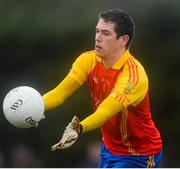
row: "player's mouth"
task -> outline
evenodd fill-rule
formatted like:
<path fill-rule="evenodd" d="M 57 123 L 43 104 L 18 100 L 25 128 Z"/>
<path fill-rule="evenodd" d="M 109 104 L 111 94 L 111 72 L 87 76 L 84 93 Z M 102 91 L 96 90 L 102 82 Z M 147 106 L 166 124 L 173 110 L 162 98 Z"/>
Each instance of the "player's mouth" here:
<path fill-rule="evenodd" d="M 96 50 L 101 50 L 103 48 L 101 46 L 97 45 L 95 47 Z"/>

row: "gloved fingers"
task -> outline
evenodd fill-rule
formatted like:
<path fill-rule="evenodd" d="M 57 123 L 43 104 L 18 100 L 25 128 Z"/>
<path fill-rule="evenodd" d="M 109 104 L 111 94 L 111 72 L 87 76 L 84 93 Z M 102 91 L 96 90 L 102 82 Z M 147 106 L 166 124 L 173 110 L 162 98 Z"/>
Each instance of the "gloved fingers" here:
<path fill-rule="evenodd" d="M 36 127 L 37 128 L 39 124 L 39 122 L 36 122 L 33 127 Z M 42 120 L 46 119 L 45 118 L 45 116 L 44 113 L 41 119 Z"/>
<path fill-rule="evenodd" d="M 45 116 L 44 113 L 41 119 L 44 120 L 45 118 Z"/>
<path fill-rule="evenodd" d="M 77 139 L 70 139 L 72 140 L 68 140 L 61 144 L 58 148 L 59 149 L 64 149 L 68 148 L 74 144 L 76 140 Z"/>
<path fill-rule="evenodd" d="M 63 137 L 59 142 L 51 147 L 51 151 L 54 151 L 60 149 L 64 149 L 62 148 L 65 143 L 68 142 L 66 143 L 70 142 L 69 138 L 65 138 Z"/>
<path fill-rule="evenodd" d="M 67 127 L 66 125 L 66 128 L 62 137 L 60 141 L 56 144 L 51 147 L 51 151 L 54 151 L 58 149 L 64 149 L 68 148 L 75 143 L 78 138 L 79 129 L 80 129 L 79 121 L 78 117 L 74 116 L 72 120 L 68 125 Z"/>
<path fill-rule="evenodd" d="M 58 143 L 54 145 L 51 147 L 51 151 L 55 151 L 59 149 L 61 149 L 62 144 L 63 143 L 59 142 Z"/>
<path fill-rule="evenodd" d="M 64 138 L 63 138 L 56 144 L 51 147 L 51 151 L 56 151 L 56 150 L 69 148 L 70 146 L 74 144 L 74 143 L 77 139 L 77 137 L 73 136 L 71 136 L 69 137 L 64 140 Z"/>
<path fill-rule="evenodd" d="M 68 148 L 75 142 L 71 141 L 67 140 L 69 141 L 63 142 L 65 143 L 60 142 L 56 144 L 51 147 L 51 151 L 54 151 Z"/>
<path fill-rule="evenodd" d="M 36 123 L 35 125 L 36 129 L 38 127 L 38 123 Z"/>

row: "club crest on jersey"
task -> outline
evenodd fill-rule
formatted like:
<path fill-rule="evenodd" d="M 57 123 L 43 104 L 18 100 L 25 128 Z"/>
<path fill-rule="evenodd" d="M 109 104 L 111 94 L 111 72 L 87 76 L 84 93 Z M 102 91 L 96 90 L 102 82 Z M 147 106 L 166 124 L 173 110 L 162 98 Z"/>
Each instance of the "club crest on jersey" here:
<path fill-rule="evenodd" d="M 93 77 L 93 82 L 96 84 L 98 84 L 98 80 L 97 77 Z"/>
<path fill-rule="evenodd" d="M 124 93 L 127 94 L 131 93 L 132 91 L 135 87 L 136 86 L 131 83 L 128 83 L 124 90 Z"/>

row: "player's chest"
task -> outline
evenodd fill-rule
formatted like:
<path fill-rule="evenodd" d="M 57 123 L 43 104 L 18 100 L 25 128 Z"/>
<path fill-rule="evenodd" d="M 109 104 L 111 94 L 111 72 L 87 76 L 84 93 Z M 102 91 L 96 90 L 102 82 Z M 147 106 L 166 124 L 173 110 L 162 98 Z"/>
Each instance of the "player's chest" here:
<path fill-rule="evenodd" d="M 122 72 L 119 70 L 111 69 L 107 69 L 102 65 L 104 64 L 98 63 L 89 75 L 88 78 L 88 82 L 91 92 L 103 95 L 104 96 L 110 95 L 109 94 L 114 86 L 117 80 L 119 75 Z"/>

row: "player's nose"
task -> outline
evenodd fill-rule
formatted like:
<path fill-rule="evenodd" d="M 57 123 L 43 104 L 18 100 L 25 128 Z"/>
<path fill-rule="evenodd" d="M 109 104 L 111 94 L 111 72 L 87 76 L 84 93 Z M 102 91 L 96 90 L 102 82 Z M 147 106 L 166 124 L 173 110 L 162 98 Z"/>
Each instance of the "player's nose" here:
<path fill-rule="evenodd" d="M 96 33 L 95 40 L 95 41 L 100 42 L 102 42 L 102 38 L 101 33 Z"/>

